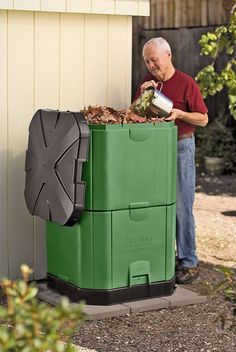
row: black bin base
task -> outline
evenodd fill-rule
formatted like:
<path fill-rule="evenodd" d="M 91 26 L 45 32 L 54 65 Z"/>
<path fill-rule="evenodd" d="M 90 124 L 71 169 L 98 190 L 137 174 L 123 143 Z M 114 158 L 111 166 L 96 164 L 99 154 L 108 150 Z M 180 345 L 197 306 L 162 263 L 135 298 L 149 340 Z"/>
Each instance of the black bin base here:
<path fill-rule="evenodd" d="M 163 282 L 157 282 L 149 284 L 138 285 L 130 287 L 119 288 L 111 289 L 82 289 L 75 286 L 58 278 L 54 275 L 48 274 L 47 277 L 47 286 L 52 289 L 58 292 L 67 296 L 73 302 L 77 302 L 81 300 L 85 300 L 87 304 L 92 305 L 109 305 L 131 301 L 150 298 L 168 296 L 173 294 L 175 289 L 175 277 L 171 280 Z"/>

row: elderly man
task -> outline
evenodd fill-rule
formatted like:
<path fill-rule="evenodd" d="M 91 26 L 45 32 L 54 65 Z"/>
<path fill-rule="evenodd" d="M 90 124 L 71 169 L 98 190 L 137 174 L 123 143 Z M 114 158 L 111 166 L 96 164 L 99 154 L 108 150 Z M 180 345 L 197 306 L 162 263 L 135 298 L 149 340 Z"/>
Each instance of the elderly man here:
<path fill-rule="evenodd" d="M 196 254 L 195 237 L 195 229 L 193 213 L 193 206 L 195 190 L 195 141 L 194 136 L 195 126 L 205 126 L 208 122 L 207 108 L 204 102 L 198 86 L 193 78 L 173 67 L 171 49 L 167 41 L 161 37 L 151 39 L 144 44 L 143 51 L 143 57 L 149 73 L 143 78 L 135 96 L 135 101 L 145 89 L 151 86 L 158 88 L 158 81 L 163 83 L 162 93 L 173 101 L 173 108 L 169 116 L 164 121 L 174 121 L 178 128 L 178 164 L 177 187 L 177 221 L 176 234 L 177 254 L 176 277 L 176 282 L 180 284 L 185 284 L 190 283 L 199 276 L 198 258 Z"/>

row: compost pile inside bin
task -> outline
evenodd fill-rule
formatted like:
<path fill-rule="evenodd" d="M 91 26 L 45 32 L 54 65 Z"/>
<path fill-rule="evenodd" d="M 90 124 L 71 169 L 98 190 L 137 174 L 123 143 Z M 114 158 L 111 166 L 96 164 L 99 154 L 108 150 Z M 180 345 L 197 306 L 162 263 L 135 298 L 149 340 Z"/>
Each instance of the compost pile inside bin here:
<path fill-rule="evenodd" d="M 82 112 L 88 124 L 120 124 L 143 123 L 155 123 L 161 121 L 157 117 L 143 116 L 139 116 L 129 109 L 125 110 L 117 110 L 111 107 L 105 106 L 92 106 L 88 105 L 90 106 L 83 108 Z"/>

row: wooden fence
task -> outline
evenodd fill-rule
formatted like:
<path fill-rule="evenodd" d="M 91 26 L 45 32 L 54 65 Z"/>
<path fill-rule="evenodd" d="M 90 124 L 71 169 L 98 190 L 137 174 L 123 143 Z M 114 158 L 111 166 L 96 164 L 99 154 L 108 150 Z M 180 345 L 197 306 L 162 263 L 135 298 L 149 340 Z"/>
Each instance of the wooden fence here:
<path fill-rule="evenodd" d="M 171 28 L 189 27 L 219 25 L 223 23 L 226 23 L 234 0 L 150 0 L 150 17 L 140 17 L 136 23 L 144 29 Z"/>

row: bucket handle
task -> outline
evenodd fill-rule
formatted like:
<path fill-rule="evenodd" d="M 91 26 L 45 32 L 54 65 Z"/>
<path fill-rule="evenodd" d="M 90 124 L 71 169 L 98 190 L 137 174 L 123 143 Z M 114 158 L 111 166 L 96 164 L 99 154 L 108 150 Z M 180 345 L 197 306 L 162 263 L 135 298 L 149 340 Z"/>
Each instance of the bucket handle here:
<path fill-rule="evenodd" d="M 159 81 L 158 83 L 157 81 L 157 87 L 160 83 L 161 86 L 159 90 L 161 93 L 163 86 L 163 82 Z"/>
<path fill-rule="evenodd" d="M 163 86 L 163 82 L 159 81 L 158 83 L 157 81 L 157 88 L 159 84 L 161 85 L 160 89 L 158 89 L 151 85 L 145 89 L 148 90 L 155 90 L 155 89 L 159 91 L 160 93 L 162 90 Z"/>

